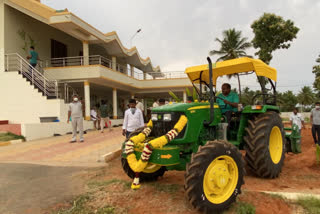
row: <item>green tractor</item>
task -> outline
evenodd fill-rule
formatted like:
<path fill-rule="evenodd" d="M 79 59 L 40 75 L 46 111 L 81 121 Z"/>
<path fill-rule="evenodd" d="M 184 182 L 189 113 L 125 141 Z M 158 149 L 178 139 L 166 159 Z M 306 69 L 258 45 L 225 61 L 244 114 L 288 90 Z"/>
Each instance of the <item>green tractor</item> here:
<path fill-rule="evenodd" d="M 267 65 L 260 60 L 247 58 L 241 58 L 219 62 L 212 64 L 208 56 L 208 64 L 186 68 L 186 73 L 197 91 L 200 99 L 190 103 L 182 103 L 170 104 L 152 109 L 152 116 L 147 128 L 141 129 L 131 134 L 124 144 L 121 161 L 123 169 L 128 176 L 134 179 L 133 186 L 139 187 L 139 181 L 152 181 L 163 175 L 167 170 L 185 170 L 185 189 L 186 197 L 193 207 L 199 211 L 207 213 L 221 212 L 230 206 L 241 192 L 241 187 L 244 183 L 245 163 L 257 176 L 265 178 L 274 178 L 279 176 L 284 162 L 285 154 L 285 131 L 279 113 L 279 109 L 276 105 L 276 81 L 277 73 L 275 69 Z M 216 82 L 218 77 L 231 74 L 238 75 L 255 74 L 259 77 L 264 77 L 270 83 L 270 91 L 266 91 L 264 84 L 260 84 L 262 88 L 262 93 L 255 96 L 252 101 L 253 105 L 245 106 L 232 115 L 231 121 L 227 121 L 216 103 Z M 244 161 L 240 150 L 245 150 Z"/>

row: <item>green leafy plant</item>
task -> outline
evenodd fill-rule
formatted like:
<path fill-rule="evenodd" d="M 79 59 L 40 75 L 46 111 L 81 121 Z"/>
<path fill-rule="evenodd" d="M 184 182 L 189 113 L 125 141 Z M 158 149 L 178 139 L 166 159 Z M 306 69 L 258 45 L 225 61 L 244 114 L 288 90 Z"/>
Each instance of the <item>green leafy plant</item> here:
<path fill-rule="evenodd" d="M 193 88 L 193 96 L 192 94 L 193 98 L 194 101 L 199 99 L 198 95 L 195 88 Z"/>
<path fill-rule="evenodd" d="M 28 53 L 28 49 L 30 46 L 34 46 L 35 48 L 36 44 L 36 43 L 34 39 L 28 34 L 23 30 L 18 30 L 17 33 L 23 42 L 22 50 L 24 50 L 27 55 Z"/>
<path fill-rule="evenodd" d="M 255 207 L 251 204 L 244 202 L 239 202 L 237 207 L 236 212 L 238 214 L 255 214 L 256 212 Z"/>
<path fill-rule="evenodd" d="M 177 97 L 178 96 L 171 91 L 169 91 L 169 95 L 177 102 L 181 102 L 181 99 Z"/>
<path fill-rule="evenodd" d="M 307 213 L 312 214 L 319 214 L 320 212 L 320 199 L 313 197 L 300 197 L 302 198 L 298 198 L 297 203 L 298 204 L 302 206 L 307 212 Z"/>
<path fill-rule="evenodd" d="M 8 133 L 1 133 L 0 136 L 0 142 L 3 141 L 7 141 L 21 139 L 24 141 L 25 141 L 25 137 L 21 135 L 17 135 L 10 132 L 6 132 Z"/>
<path fill-rule="evenodd" d="M 189 89 L 190 88 L 186 88 L 187 97 L 188 95 L 189 97 L 193 95 L 191 93 Z"/>

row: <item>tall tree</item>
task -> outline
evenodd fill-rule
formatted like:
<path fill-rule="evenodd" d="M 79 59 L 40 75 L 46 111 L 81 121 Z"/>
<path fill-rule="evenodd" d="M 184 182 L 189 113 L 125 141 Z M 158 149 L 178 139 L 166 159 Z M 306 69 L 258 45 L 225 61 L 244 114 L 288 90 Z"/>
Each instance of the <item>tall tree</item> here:
<path fill-rule="evenodd" d="M 320 64 L 313 66 L 312 74 L 313 72 L 315 75 L 315 80 L 313 84 L 314 89 L 318 92 L 318 96 L 320 93 Z M 317 63 L 320 63 L 320 54 L 319 56 L 316 60 Z"/>
<path fill-rule="evenodd" d="M 256 94 L 256 92 L 252 90 L 251 90 L 247 87 L 245 87 L 242 91 L 241 97 L 240 97 L 241 102 L 244 106 L 253 104 L 252 101 L 253 101 L 252 99 Z"/>
<path fill-rule="evenodd" d="M 298 98 L 298 102 L 302 105 L 304 109 L 305 105 L 311 105 L 314 101 L 314 95 L 312 91 L 311 87 L 307 86 L 304 86 L 299 93 L 297 97 Z"/>
<path fill-rule="evenodd" d="M 258 20 L 255 20 L 251 26 L 255 35 L 254 39 L 252 41 L 253 47 L 258 49 L 258 52 L 254 53 L 262 60 L 266 63 L 269 64 L 272 58 L 272 52 L 278 49 L 287 49 L 290 47 L 290 43 L 296 36 L 299 30 L 299 28 L 295 26 L 293 21 L 289 20 L 285 20 L 280 16 L 273 14 L 268 13 L 264 13 Z"/>
<path fill-rule="evenodd" d="M 218 38 L 215 39 L 215 41 L 219 42 L 220 46 L 219 50 L 213 50 L 208 53 L 211 55 L 217 55 L 221 56 L 217 59 L 217 61 L 221 61 L 231 59 L 242 57 L 252 57 L 248 55 L 247 56 L 246 50 L 252 46 L 251 42 L 247 42 L 248 38 L 244 37 L 241 36 L 241 31 L 237 31 L 233 28 L 228 30 L 223 31 L 223 36 L 222 40 Z"/>
<path fill-rule="evenodd" d="M 284 112 L 292 111 L 295 106 L 297 105 L 298 101 L 296 95 L 290 90 L 283 93 L 277 93 L 277 102 L 280 107 L 280 109 L 283 113 Z"/>
<path fill-rule="evenodd" d="M 241 31 L 237 31 L 233 28 L 228 30 L 223 31 L 223 39 L 216 38 L 215 41 L 219 42 L 220 44 L 220 49 L 218 50 L 213 50 L 208 53 L 211 55 L 217 55 L 221 56 L 217 59 L 217 61 L 221 61 L 238 58 L 241 57 L 253 57 L 244 52 L 253 45 L 249 42 L 247 42 L 248 38 L 246 37 L 242 37 L 241 35 Z M 241 96 L 240 79 L 238 74 L 235 75 L 228 75 L 229 79 L 233 76 L 237 76 L 239 85 L 239 92 Z"/>

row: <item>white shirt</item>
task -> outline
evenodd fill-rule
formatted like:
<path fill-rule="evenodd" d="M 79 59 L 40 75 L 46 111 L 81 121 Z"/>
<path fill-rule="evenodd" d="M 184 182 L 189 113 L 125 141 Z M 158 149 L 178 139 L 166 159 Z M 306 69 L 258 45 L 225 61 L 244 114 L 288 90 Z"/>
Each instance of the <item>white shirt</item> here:
<path fill-rule="evenodd" d="M 93 108 L 90 113 L 91 117 L 92 122 L 93 121 L 96 121 L 97 119 L 97 113 Z"/>
<path fill-rule="evenodd" d="M 136 105 L 136 108 L 141 109 L 139 110 L 144 111 L 144 105 L 140 102 L 138 101 Z"/>
<path fill-rule="evenodd" d="M 153 107 L 159 107 L 159 106 L 158 102 L 154 102 L 153 105 Z"/>
<path fill-rule="evenodd" d="M 128 109 L 125 111 L 125 115 L 123 125 L 123 129 L 129 132 L 132 132 L 141 127 L 144 127 L 144 121 L 143 117 L 142 112 L 140 109 L 136 108 L 136 110 L 134 114 L 133 115 L 130 109 Z"/>
<path fill-rule="evenodd" d="M 301 114 L 299 113 L 296 114 L 296 116 L 293 112 L 290 117 L 290 121 L 292 121 L 292 124 L 296 124 L 299 128 L 300 130 L 302 127 L 302 121 L 304 121 L 304 120 Z"/>
<path fill-rule="evenodd" d="M 78 102 L 71 102 L 69 105 L 69 111 L 71 111 L 71 117 L 74 118 L 81 118 L 82 116 L 82 105 L 80 101 L 76 101 Z"/>

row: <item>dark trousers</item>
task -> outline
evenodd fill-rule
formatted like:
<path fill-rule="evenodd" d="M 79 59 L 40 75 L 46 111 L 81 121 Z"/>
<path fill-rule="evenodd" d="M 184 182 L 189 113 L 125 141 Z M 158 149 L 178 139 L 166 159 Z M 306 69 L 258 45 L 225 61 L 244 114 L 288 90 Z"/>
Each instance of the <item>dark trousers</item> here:
<path fill-rule="evenodd" d="M 29 66 L 28 75 L 31 80 L 32 77 L 32 72 L 34 68 L 35 68 L 37 64 L 31 64 L 31 66 Z"/>
<path fill-rule="evenodd" d="M 315 144 L 319 144 L 320 146 L 320 125 L 312 125 L 312 134 Z"/>
<path fill-rule="evenodd" d="M 131 132 L 126 131 L 126 138 L 128 138 L 131 133 Z"/>
<path fill-rule="evenodd" d="M 228 125 L 229 127 L 231 120 L 233 111 L 232 113 L 232 111 L 228 111 L 224 113 L 223 112 L 223 116 L 224 114 L 227 120 Z"/>

